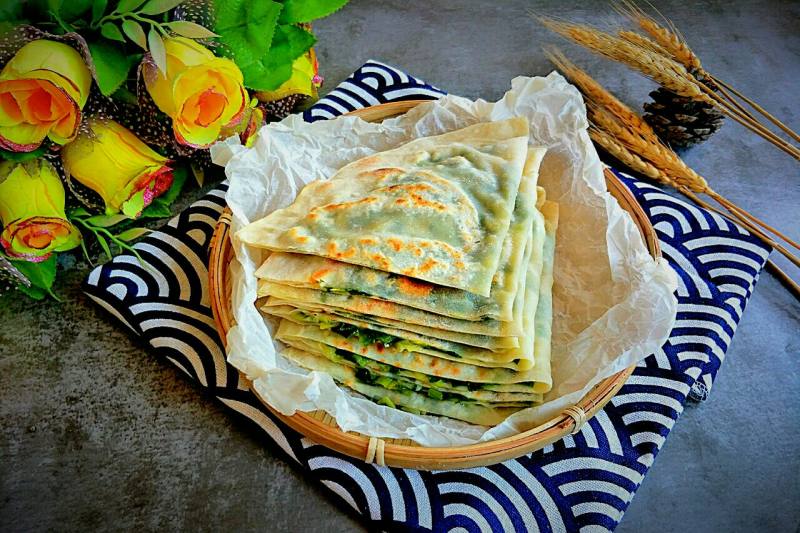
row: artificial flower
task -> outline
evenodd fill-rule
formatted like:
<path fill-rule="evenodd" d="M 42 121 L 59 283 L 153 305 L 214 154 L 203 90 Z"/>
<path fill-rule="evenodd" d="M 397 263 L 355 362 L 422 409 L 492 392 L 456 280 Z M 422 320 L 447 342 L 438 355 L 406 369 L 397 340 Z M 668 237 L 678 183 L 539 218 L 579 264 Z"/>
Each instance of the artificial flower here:
<path fill-rule="evenodd" d="M 234 62 L 228 59 L 214 56 L 212 52 L 194 40 L 182 37 L 164 38 L 166 57 L 166 74 L 162 72 L 151 62 L 144 63 L 144 78 L 147 89 L 159 109 L 172 118 L 174 134 L 179 143 L 198 148 L 207 147 L 218 139 L 223 128 L 232 126 L 239 122 L 248 102 L 248 96 L 243 84 L 243 75 Z"/>
<path fill-rule="evenodd" d="M 114 121 L 95 119 L 89 124 L 91 130 L 81 134 L 72 142 L 65 146 L 61 153 L 65 171 L 74 179 L 98 193 L 104 199 L 107 214 L 122 212 L 135 219 L 148 204 L 171 187 L 173 178 L 168 159 L 155 152 L 130 131 Z"/>
<path fill-rule="evenodd" d="M 65 144 L 75 137 L 81 118 L 81 111 L 89 95 L 92 77 L 81 55 L 74 48 L 59 42 L 41 39 L 30 42 L 21 48 L 0 72 L 0 147 L 17 152 L 26 152 L 34 150 L 41 145 L 46 136 L 57 144 Z"/>
<path fill-rule="evenodd" d="M 292 74 L 290 78 L 274 91 L 259 91 L 254 94 L 260 101 L 267 102 L 279 100 L 293 94 L 301 94 L 316 99 L 318 96 L 318 89 L 321 85 L 323 80 L 319 73 L 319 66 L 314 49 L 310 50 L 296 59 L 292 65 Z"/>
<path fill-rule="evenodd" d="M 0 163 L 0 220 L 4 226 L 0 238 L 0 243 L 9 257 L 36 262 L 45 261 L 53 251 L 66 251 L 79 245 L 81 238 L 80 232 L 65 218 L 65 192 L 62 182 L 52 165 L 44 159 L 34 159 L 21 163 L 6 161 Z"/>

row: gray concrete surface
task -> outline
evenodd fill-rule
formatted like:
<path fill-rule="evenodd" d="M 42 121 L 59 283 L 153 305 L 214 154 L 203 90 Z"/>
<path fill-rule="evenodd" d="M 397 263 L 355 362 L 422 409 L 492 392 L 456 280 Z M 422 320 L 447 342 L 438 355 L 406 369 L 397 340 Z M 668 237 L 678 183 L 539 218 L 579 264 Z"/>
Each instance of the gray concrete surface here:
<path fill-rule="evenodd" d="M 0 530 L 85 530 L 104 529 L 191 530 L 342 531 L 360 529 L 360 524 L 284 462 L 273 447 L 189 382 L 172 366 L 156 359 L 81 295 L 77 287 L 89 268 L 79 261 L 60 274 L 63 303 L 32 303 L 14 296 L 0 296 Z M 620 525 L 619 532 L 796 532 L 800 521 L 799 396 L 800 304 L 765 272 L 747 309 L 709 401 L 684 412 Z M 355 1 L 338 14 L 317 24 L 322 71 L 330 88 L 368 58 L 382 59 L 453 92 L 473 97 L 497 98 L 517 74 L 546 74 L 550 69 L 540 47 L 559 41 L 527 18 L 527 10 L 605 25 L 617 19 L 605 3 L 564 1 L 464 2 L 373 2 Z M 660 9 L 674 20 L 709 68 L 800 129 L 796 103 L 800 67 L 800 3 L 706 0 L 699 2 L 657 2 Z M 797 162 L 731 123 L 712 139 L 686 154 L 687 161 L 711 180 L 715 188 L 800 240 L 800 175 Z M 570 55 L 631 104 L 641 102 L 653 85 L 622 68 L 564 44 Z"/>

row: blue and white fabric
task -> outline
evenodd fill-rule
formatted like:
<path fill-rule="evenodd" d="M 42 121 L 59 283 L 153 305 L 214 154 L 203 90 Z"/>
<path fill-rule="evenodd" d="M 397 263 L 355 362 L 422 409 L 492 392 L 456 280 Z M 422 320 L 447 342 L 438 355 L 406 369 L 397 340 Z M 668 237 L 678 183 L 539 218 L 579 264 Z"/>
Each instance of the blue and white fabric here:
<path fill-rule="evenodd" d="M 754 236 L 723 218 L 665 194 L 661 189 L 618 173 L 644 209 L 656 229 L 664 256 L 679 275 L 677 323 L 666 345 L 643 361 L 617 395 L 577 433 L 534 453 L 489 467 L 457 471 L 426 472 L 376 466 L 343 456 L 305 438 L 278 421 L 248 389 L 236 369 L 227 364 L 210 309 L 207 264 L 209 245 L 215 224 L 225 204 L 225 184 L 219 187 L 134 246 L 148 265 L 143 267 L 133 255 L 122 255 L 93 270 L 83 286 L 90 297 L 134 333 L 226 405 L 253 422 L 314 480 L 320 483 L 361 515 L 370 528 L 424 531 L 499 531 L 596 532 L 614 530 L 691 394 L 709 390 L 769 252 Z M 385 64 L 371 60 L 305 114 L 306 121 L 326 119 L 366 105 L 399 99 L 436 97 L 444 92 Z"/>

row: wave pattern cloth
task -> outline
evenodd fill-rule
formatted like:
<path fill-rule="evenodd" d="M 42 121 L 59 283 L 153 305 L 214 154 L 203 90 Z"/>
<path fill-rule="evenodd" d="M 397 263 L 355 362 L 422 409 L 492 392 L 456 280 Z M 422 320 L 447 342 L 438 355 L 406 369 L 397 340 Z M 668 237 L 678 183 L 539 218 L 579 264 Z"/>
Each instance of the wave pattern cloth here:
<path fill-rule="evenodd" d="M 207 282 L 208 247 L 216 221 L 224 206 L 224 184 L 134 246 L 152 269 L 143 269 L 132 255 L 121 255 L 92 272 L 83 286 L 90 297 L 187 374 L 227 406 L 256 423 L 295 463 L 359 513 L 372 528 L 401 528 L 422 531 L 578 531 L 587 532 L 614 530 L 684 406 L 693 388 L 709 389 L 769 252 L 756 238 L 720 217 L 676 199 L 657 188 L 618 174 L 644 208 L 656 228 L 664 255 L 679 275 L 677 323 L 667 344 L 641 362 L 619 393 L 577 433 L 534 453 L 490 467 L 456 471 L 423 472 L 369 465 L 333 452 L 304 438 L 277 420 L 246 387 L 235 368 L 227 364 L 210 309 Z M 436 96 L 442 92 L 391 67 L 371 60 L 304 116 L 310 120 L 328 118 L 358 106 L 400 98 Z"/>

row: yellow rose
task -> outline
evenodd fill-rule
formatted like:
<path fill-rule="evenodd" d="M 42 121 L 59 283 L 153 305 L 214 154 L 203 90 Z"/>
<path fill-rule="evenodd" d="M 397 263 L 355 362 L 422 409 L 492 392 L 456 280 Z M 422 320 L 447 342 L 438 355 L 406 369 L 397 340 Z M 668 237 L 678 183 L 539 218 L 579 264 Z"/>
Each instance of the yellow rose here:
<path fill-rule="evenodd" d="M 50 163 L 42 159 L 34 159 L 21 164 L 8 161 L 0 163 L 0 220 L 4 226 L 0 239 L 0 243 L 9 257 L 38 262 L 47 259 L 52 251 L 62 251 L 71 249 L 79 245 L 81 236 L 77 229 L 65 218 L 65 193 L 63 185 L 57 173 Z"/>
<path fill-rule="evenodd" d="M 91 74 L 80 54 L 68 45 L 50 40 L 36 40 L 24 45 L 0 72 L 0 147 L 17 152 L 25 152 L 35 150 L 47 136 L 54 142 L 63 145 L 75 137 L 81 119 L 81 111 L 88 97 L 92 79 Z"/>
<path fill-rule="evenodd" d="M 322 83 L 322 77 L 318 74 L 319 66 L 314 50 L 310 49 L 308 52 L 302 55 L 295 60 L 292 65 L 292 76 L 277 89 L 273 91 L 260 91 L 255 93 L 255 97 L 264 102 L 268 102 L 282 99 L 293 94 L 301 94 L 316 99 L 318 95 L 318 89 Z"/>
<path fill-rule="evenodd" d="M 144 64 L 144 77 L 147 89 L 159 109 L 172 118 L 176 139 L 182 144 L 200 148 L 209 146 L 219 137 L 223 127 L 234 125 L 240 120 L 248 102 L 248 96 L 243 84 L 242 73 L 232 60 L 215 57 L 207 48 L 190 39 L 181 37 L 164 38 L 167 61 L 166 75 L 149 62 Z"/>
<path fill-rule="evenodd" d="M 167 159 L 151 149 L 130 131 L 114 121 L 95 119 L 89 125 L 91 132 L 81 133 L 75 140 L 64 147 L 60 152 L 66 173 L 79 182 L 97 192 L 104 200 L 107 214 L 122 212 L 131 217 L 137 217 L 143 208 L 150 204 L 154 198 L 165 192 L 172 184 L 172 170 Z"/>

